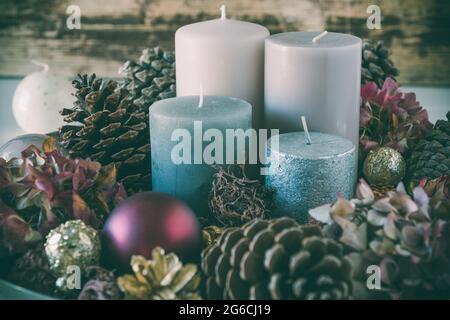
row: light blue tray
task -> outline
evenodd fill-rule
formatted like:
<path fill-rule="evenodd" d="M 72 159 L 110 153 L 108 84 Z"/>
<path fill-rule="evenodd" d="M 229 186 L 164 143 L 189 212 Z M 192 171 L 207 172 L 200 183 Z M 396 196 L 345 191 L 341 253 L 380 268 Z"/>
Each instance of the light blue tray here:
<path fill-rule="evenodd" d="M 0 300 L 54 300 L 55 298 L 32 291 L 18 286 L 4 280 L 0 279 Z"/>

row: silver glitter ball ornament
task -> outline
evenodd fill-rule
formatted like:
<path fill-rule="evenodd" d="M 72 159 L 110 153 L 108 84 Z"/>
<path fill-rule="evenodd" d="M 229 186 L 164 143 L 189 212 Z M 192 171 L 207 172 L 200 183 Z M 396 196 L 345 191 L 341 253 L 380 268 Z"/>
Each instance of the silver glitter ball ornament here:
<path fill-rule="evenodd" d="M 382 147 L 370 152 L 364 162 L 363 171 L 365 177 L 372 186 L 384 186 L 388 187 L 397 185 L 404 178 L 406 167 L 405 161 L 399 152 L 389 147 Z"/>
<path fill-rule="evenodd" d="M 48 259 L 50 268 L 59 278 L 56 284 L 63 283 L 66 276 L 73 273 L 73 269 L 77 268 L 81 271 L 87 267 L 93 265 L 98 265 L 100 256 L 100 239 L 96 230 L 88 226 L 80 220 L 70 220 L 50 231 L 46 238 L 45 247 L 45 252 Z"/>

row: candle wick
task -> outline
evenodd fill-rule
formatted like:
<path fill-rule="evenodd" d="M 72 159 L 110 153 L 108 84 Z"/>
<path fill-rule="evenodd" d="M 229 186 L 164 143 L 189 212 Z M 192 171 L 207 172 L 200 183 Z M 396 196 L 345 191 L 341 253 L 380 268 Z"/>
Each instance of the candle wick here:
<path fill-rule="evenodd" d="M 312 42 L 315 43 L 328 34 L 328 33 L 326 30 L 324 31 L 312 39 Z"/>
<path fill-rule="evenodd" d="M 43 68 L 43 72 L 48 72 L 49 68 L 49 65 L 45 63 L 35 60 L 31 60 L 31 62 L 37 66 L 41 67 Z"/>
<path fill-rule="evenodd" d="M 204 101 L 203 88 L 202 84 L 200 84 L 200 90 L 199 99 L 198 108 L 202 108 L 203 106 Z"/>
<path fill-rule="evenodd" d="M 312 143 L 309 131 L 307 126 L 306 119 L 304 116 L 301 116 L 301 120 L 302 124 L 306 137 L 307 142 L 306 140 L 307 145 L 311 145 Z"/>
<path fill-rule="evenodd" d="M 222 5 L 220 6 L 221 20 L 227 19 L 226 18 L 226 5 Z"/>

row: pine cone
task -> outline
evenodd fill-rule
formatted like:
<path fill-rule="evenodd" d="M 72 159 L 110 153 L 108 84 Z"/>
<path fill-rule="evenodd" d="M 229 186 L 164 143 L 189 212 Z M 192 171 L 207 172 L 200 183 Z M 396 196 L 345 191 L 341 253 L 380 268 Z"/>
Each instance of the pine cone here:
<path fill-rule="evenodd" d="M 79 300 L 117 300 L 121 298 L 121 293 L 119 287 L 117 286 L 116 279 L 113 272 L 98 266 L 93 266 L 86 268 L 85 273 L 84 285 L 78 297 Z"/>
<path fill-rule="evenodd" d="M 125 89 L 117 89 L 118 83 L 112 80 L 102 81 L 93 74 L 90 76 L 82 75 L 72 82 L 77 91 L 75 95 L 77 99 L 72 108 L 63 110 L 64 121 L 69 123 L 60 129 L 60 138 L 61 144 L 69 153 L 71 157 L 89 158 L 104 165 L 115 165 L 118 171 L 118 180 L 124 183 L 126 189 L 132 193 L 143 190 L 149 190 L 151 186 L 150 171 L 150 145 L 148 125 L 148 112 L 132 103 L 132 98 Z"/>
<path fill-rule="evenodd" d="M 133 256 L 131 259 L 131 266 L 134 274 L 129 274 L 122 276 L 117 279 L 118 286 L 123 293 L 126 299 L 141 300 L 197 300 L 201 299 L 198 288 L 200 284 L 201 279 L 197 272 L 197 266 L 193 264 L 188 264 L 184 265 L 174 253 L 170 253 L 166 255 L 164 249 L 157 247 L 152 250 L 152 260 L 147 260 L 142 256 Z"/>
<path fill-rule="evenodd" d="M 133 103 L 143 110 L 148 108 L 156 101 L 168 98 L 175 97 L 176 93 L 175 84 L 175 57 L 174 52 L 165 51 L 158 47 L 144 49 L 138 62 L 128 61 L 122 66 L 119 72 L 125 75 L 125 81 L 119 86 L 130 92 L 133 97 Z"/>
<path fill-rule="evenodd" d="M 17 260 L 11 272 L 8 277 L 8 279 L 17 284 L 31 290 L 46 294 L 53 294 L 55 290 L 55 286 L 56 278 L 50 270 L 48 261 L 45 254 L 43 245 L 40 245 L 35 248 L 29 250 L 21 257 Z"/>
<path fill-rule="evenodd" d="M 252 220 L 240 228 L 230 228 L 226 229 L 216 244 L 204 250 L 202 254 L 202 268 L 207 278 L 206 287 L 206 293 L 209 299 L 345 299 L 350 297 L 352 288 L 350 278 L 351 266 L 342 253 L 342 247 L 334 240 L 323 238 L 319 226 L 301 226 L 288 217 L 271 220 Z"/>
<path fill-rule="evenodd" d="M 362 70 L 361 83 L 365 84 L 369 82 L 375 82 L 381 89 L 385 80 L 385 79 L 389 77 L 395 80 L 395 77 L 399 75 L 399 70 L 395 66 L 393 62 L 389 59 L 390 53 L 382 41 L 375 42 L 364 38 L 362 48 Z"/>
<path fill-rule="evenodd" d="M 416 182 L 422 178 L 435 179 L 444 176 L 450 176 L 450 111 L 446 114 L 447 120 L 438 120 L 429 134 L 424 138 L 419 140 L 412 145 L 412 150 L 411 155 L 408 161 L 408 175 L 409 179 Z"/>

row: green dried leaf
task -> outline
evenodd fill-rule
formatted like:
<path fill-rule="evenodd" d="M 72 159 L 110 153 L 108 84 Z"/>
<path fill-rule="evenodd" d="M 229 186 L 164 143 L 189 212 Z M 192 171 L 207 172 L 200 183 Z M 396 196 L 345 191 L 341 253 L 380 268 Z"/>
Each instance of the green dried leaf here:
<path fill-rule="evenodd" d="M 39 203 L 39 197 L 43 196 L 43 195 L 42 191 L 34 189 L 30 189 L 27 195 L 23 197 L 18 199 L 16 203 L 16 209 L 19 210 L 23 210 L 34 206 Z"/>

